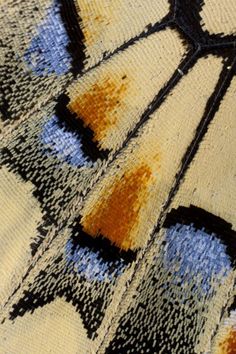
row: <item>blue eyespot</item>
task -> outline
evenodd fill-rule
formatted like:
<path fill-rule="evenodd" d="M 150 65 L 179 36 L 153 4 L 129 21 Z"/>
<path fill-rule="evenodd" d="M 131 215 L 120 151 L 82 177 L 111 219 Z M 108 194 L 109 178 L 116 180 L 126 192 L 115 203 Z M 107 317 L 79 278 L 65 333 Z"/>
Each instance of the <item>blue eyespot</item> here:
<path fill-rule="evenodd" d="M 38 33 L 32 40 L 29 47 L 24 54 L 24 58 L 29 67 L 36 75 L 42 76 L 55 73 L 55 74 L 60 75 L 67 73 L 71 66 L 71 57 L 67 50 L 67 47 L 69 42 L 69 38 L 60 15 L 59 4 L 55 1 L 49 9 L 44 21 L 37 27 Z"/>

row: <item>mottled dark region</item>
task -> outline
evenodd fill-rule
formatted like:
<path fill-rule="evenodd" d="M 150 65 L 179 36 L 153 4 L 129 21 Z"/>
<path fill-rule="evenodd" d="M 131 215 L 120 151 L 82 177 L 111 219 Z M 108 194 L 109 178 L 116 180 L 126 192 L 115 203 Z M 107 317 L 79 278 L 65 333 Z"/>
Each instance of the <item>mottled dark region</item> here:
<path fill-rule="evenodd" d="M 236 36 L 223 34 L 213 35 L 202 29 L 200 13 L 204 1 L 177 0 L 169 1 L 171 5 L 169 14 L 159 23 L 148 26 L 139 36 L 132 38 L 112 53 L 104 53 L 103 62 L 114 55 L 153 33 L 168 28 L 175 28 L 188 48 L 188 53 L 167 83 L 161 88 L 154 99 L 146 109 L 135 128 L 130 132 L 119 150 L 114 153 L 102 150 L 94 140 L 94 131 L 89 127 L 85 127 L 68 108 L 69 100 L 67 94 L 60 94 L 53 110 L 50 114 L 55 114 L 66 131 L 75 132 L 82 141 L 82 149 L 87 158 L 93 162 L 100 160 L 112 162 L 132 137 L 136 136 L 152 113 L 159 108 L 184 75 L 188 74 L 199 58 L 212 54 L 222 57 L 224 63 L 217 85 L 206 103 L 206 108 L 195 135 L 183 158 L 181 167 L 176 176 L 176 181 L 163 208 L 163 214 L 171 202 L 212 121 L 236 72 Z M 207 293 L 201 302 L 194 294 L 194 287 L 190 287 L 187 299 L 183 299 L 182 283 L 177 281 L 172 286 L 173 294 L 168 289 L 172 274 L 164 268 L 160 258 L 156 262 L 145 276 L 138 289 L 139 298 L 121 319 L 114 339 L 107 349 L 107 354 L 176 353 L 192 354 L 200 333 L 195 328 L 202 328 L 205 320 L 201 314 L 207 307 Z M 35 255 L 39 246 L 47 236 L 53 226 L 56 234 L 62 211 L 67 211 L 71 201 L 78 196 L 77 188 L 80 182 L 80 170 L 68 166 L 64 171 L 56 156 L 50 157 L 42 152 L 45 148 L 39 140 L 41 126 L 27 123 L 21 126 L 21 132 L 14 136 L 3 150 L 2 163 L 26 181 L 31 181 L 35 187 L 34 195 L 38 200 L 45 215 L 31 246 L 32 255 Z M 94 339 L 105 315 L 106 309 L 112 298 L 114 282 L 102 283 L 96 280 L 89 283 L 84 275 L 75 271 L 73 262 L 68 262 L 62 249 L 38 274 L 11 309 L 9 316 L 11 321 L 27 312 L 32 312 L 60 297 L 74 306 L 79 313 L 90 338 Z M 40 98 L 46 91 L 50 92 L 57 87 L 57 83 L 23 70 L 12 43 L 2 44 L 7 47 L 4 67 L 0 69 L 0 107 L 3 118 L 7 122 L 17 119 L 34 108 Z M 164 225 L 166 229 L 179 223 L 183 225 L 194 224 L 196 229 L 205 229 L 207 233 L 214 233 L 216 239 L 226 247 L 226 254 L 235 265 L 235 233 L 225 221 L 198 208 L 192 206 L 188 208 L 181 207 L 168 215 Z M 123 262 L 128 267 L 136 257 L 136 252 L 122 252 L 108 241 L 101 238 L 93 238 L 83 231 L 80 225 L 80 220 L 75 219 L 73 225 L 67 225 L 71 230 L 72 253 L 76 253 L 80 247 L 98 254 L 99 261 L 109 264 L 108 275 L 113 274 L 115 270 L 115 262 Z M 78 16 L 74 1 L 60 1 L 60 13 L 70 40 L 68 47 L 72 60 L 71 74 L 75 76 L 83 70 L 85 55 L 81 26 L 81 20 Z M 73 182 L 73 186 L 66 183 L 68 179 Z M 161 227 L 158 220 L 156 231 Z M 31 270 L 24 276 L 24 282 Z M 62 192 L 59 198 L 57 191 Z M 65 79 L 65 87 L 69 83 Z"/>
<path fill-rule="evenodd" d="M 103 314 L 111 296 L 111 289 L 100 284 L 93 283 L 88 287 L 86 280 L 82 278 L 78 279 L 77 274 L 65 268 L 62 256 L 54 259 L 53 265 L 48 265 L 45 269 L 40 271 L 33 284 L 31 284 L 22 297 L 13 307 L 8 317 L 12 320 L 19 316 L 23 316 L 27 312 L 33 313 L 38 308 L 50 303 L 56 298 L 62 298 L 73 306 L 79 312 L 89 337 L 93 339 L 96 337 L 96 331 L 99 327 L 103 318 Z"/>
<path fill-rule="evenodd" d="M 59 77 L 55 76 L 53 80 L 48 76 L 43 77 L 39 75 L 34 75 L 23 61 L 21 55 L 18 53 L 14 43 L 10 38 L 7 37 L 2 39 L 2 45 L 5 49 L 5 57 L 4 64 L 0 69 L 0 111 L 2 114 L 2 119 L 7 123 L 19 119 L 22 115 L 33 109 L 45 92 L 48 92 L 48 96 L 58 85 L 63 91 L 63 86 L 68 85 L 70 76 L 66 77 L 63 84 L 58 82 Z M 77 12 L 74 0 L 55 0 L 55 4 L 59 5 L 61 19 L 64 25 L 70 40 L 66 47 L 71 57 L 71 65 L 69 73 L 75 75 L 82 71 L 84 66 L 85 54 L 85 49 L 83 33 L 80 26 L 81 20 Z M 17 35 L 11 34 L 11 38 L 16 37 L 18 38 L 20 48 L 23 52 L 26 48 L 23 47 L 24 41 L 24 33 L 19 32 L 18 24 L 16 22 L 11 24 L 11 28 L 15 27 Z M 32 15 L 30 29 L 41 24 L 34 22 L 38 15 L 38 7 L 32 8 L 32 14 L 36 14 L 35 19 Z M 23 10 L 20 14 L 23 19 L 26 4 L 22 5 Z"/>
<path fill-rule="evenodd" d="M 27 311 L 32 313 L 39 308 L 51 302 L 56 298 L 62 298 L 73 306 L 79 312 L 90 339 L 96 338 L 96 331 L 99 327 L 102 321 L 106 309 L 112 298 L 113 288 L 114 282 L 100 282 L 95 280 L 89 282 L 83 274 L 78 273 L 75 269 L 73 262 L 68 262 L 64 251 L 59 255 L 55 256 L 54 260 L 50 264 L 45 265 L 44 269 L 40 270 L 33 283 L 30 283 L 20 299 L 12 308 L 8 316 L 12 320 L 19 316 L 23 316 Z M 98 252 L 102 263 L 102 261 L 111 263 L 109 271 L 111 275 L 115 272 L 115 267 L 121 258 L 127 266 L 135 256 L 131 251 L 128 255 L 123 253 L 108 244 L 107 240 L 93 242 L 87 235 L 80 234 L 80 229 L 79 224 L 75 223 L 71 228 L 73 234 L 72 238 L 73 246 L 75 251 L 80 247 L 87 247 L 92 252 Z"/>
<path fill-rule="evenodd" d="M 235 249 L 236 236 L 230 225 L 220 218 L 194 206 L 190 206 L 190 208 L 180 207 L 176 210 L 172 209 L 167 216 L 164 226 L 167 236 L 164 240 L 160 252 L 153 260 L 151 268 L 144 276 L 137 290 L 137 296 L 124 316 L 120 319 L 118 328 L 114 337 L 107 349 L 106 354 L 118 353 L 123 354 L 133 353 L 137 354 L 145 353 L 158 354 L 163 353 L 190 354 L 195 353 L 195 348 L 206 322 L 204 311 L 208 312 L 210 301 L 215 292 L 214 287 L 211 282 L 214 278 L 220 287 L 229 268 L 229 258 L 231 262 L 231 268 L 233 268 L 236 254 Z M 185 234 L 180 236 L 183 225 L 189 241 L 191 239 L 192 245 L 187 244 Z M 196 255 L 201 255 L 199 262 L 194 262 Z M 221 267 L 222 275 L 220 274 L 217 261 Z M 202 239 L 199 243 L 199 235 L 202 235 Z M 178 245 L 172 246 L 178 241 Z"/>

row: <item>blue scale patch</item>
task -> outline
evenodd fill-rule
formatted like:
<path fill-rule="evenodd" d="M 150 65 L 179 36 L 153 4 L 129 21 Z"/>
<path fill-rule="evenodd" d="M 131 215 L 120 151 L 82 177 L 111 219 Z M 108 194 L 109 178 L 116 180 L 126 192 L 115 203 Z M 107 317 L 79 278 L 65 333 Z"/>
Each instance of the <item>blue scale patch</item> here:
<path fill-rule="evenodd" d="M 79 274 L 84 277 L 89 281 L 97 281 L 102 282 L 107 280 L 111 281 L 121 274 L 122 274 L 127 266 L 122 258 L 111 261 L 107 261 L 102 258 L 99 251 L 95 251 L 90 248 L 86 246 L 85 247 L 81 246 L 73 247 L 73 244 L 71 240 L 69 240 L 66 245 L 65 252 L 65 256 L 69 266 L 71 268 Z"/>
<path fill-rule="evenodd" d="M 54 73 L 60 75 L 67 73 L 71 66 L 71 57 L 67 50 L 67 46 L 69 42 L 69 38 L 60 15 L 60 5 L 55 1 L 52 6 L 49 8 L 45 19 L 37 29 L 38 35 L 33 38 L 29 47 L 24 54 L 24 59 L 33 72 L 38 75 L 42 76 Z"/>
<path fill-rule="evenodd" d="M 42 142 L 45 146 L 47 153 L 51 155 L 56 155 L 60 159 L 66 162 L 71 165 L 76 166 L 83 166 L 89 164 L 89 159 L 85 155 L 82 149 L 82 144 L 80 139 L 77 133 L 72 132 L 66 130 L 65 124 L 59 123 L 59 118 L 54 114 L 44 126 L 40 137 Z"/>
<path fill-rule="evenodd" d="M 204 293 L 210 293 L 212 281 L 219 283 L 228 274 L 231 269 L 231 262 L 229 257 L 226 252 L 226 246 L 221 243 L 221 242 L 214 233 L 209 234 L 203 229 L 196 229 L 194 225 L 182 225 L 177 223 L 176 225 L 170 227 L 166 232 L 166 245 L 164 261 L 164 266 L 174 274 L 174 282 L 189 283 L 194 279 L 196 288 L 201 288 Z"/>

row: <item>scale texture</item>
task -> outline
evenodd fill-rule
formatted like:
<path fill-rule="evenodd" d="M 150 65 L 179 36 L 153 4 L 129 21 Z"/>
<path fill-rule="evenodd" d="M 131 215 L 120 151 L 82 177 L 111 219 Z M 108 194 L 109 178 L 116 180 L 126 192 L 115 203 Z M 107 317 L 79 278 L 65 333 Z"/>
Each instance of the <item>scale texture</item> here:
<path fill-rule="evenodd" d="M 6 354 L 149 354 L 236 354 L 236 118 L 236 0 L 0 0 L 0 127 L 1 131 L 0 214 L 0 354 Z"/>

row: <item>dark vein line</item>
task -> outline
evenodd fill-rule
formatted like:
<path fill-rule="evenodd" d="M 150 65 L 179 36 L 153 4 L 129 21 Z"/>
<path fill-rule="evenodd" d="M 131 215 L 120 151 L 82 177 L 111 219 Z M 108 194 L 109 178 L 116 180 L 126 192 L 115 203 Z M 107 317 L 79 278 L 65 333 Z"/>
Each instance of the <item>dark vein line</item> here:
<path fill-rule="evenodd" d="M 194 64 L 197 59 L 198 54 L 198 50 L 193 53 L 190 51 L 186 57 L 179 66 L 170 79 L 166 85 L 161 89 L 159 93 L 154 99 L 142 116 L 139 122 L 133 130 L 128 136 L 125 141 L 122 145 L 120 149 L 113 155 L 110 161 L 109 160 L 101 174 L 95 179 L 93 185 L 86 190 L 86 195 L 90 192 L 92 188 L 99 178 L 100 178 L 104 175 L 107 169 L 116 158 L 121 152 L 123 148 L 132 137 L 134 137 L 137 132 L 142 126 L 149 118 L 150 114 L 154 112 L 162 103 L 165 99 L 168 94 L 177 84 L 182 77 L 178 69 L 183 72 L 187 72 Z M 10 302 L 12 298 L 15 294 L 20 288 L 23 281 L 25 281 L 28 276 L 30 272 L 34 267 L 34 265 L 30 265 L 24 275 L 21 279 L 21 281 L 8 298 L 4 304 L 3 308 Z M 57 234 L 66 226 L 66 222 L 63 222 L 63 224 L 57 226 L 57 230 L 58 230 Z M 50 247 L 51 244 L 56 237 L 56 235 L 54 235 L 48 244 L 44 251 L 47 251 Z M 39 255 L 36 263 L 41 259 L 42 255 Z M 69 210 L 70 206 L 69 204 L 68 208 Z"/>
<path fill-rule="evenodd" d="M 206 112 L 198 126 L 196 133 L 190 145 L 189 149 L 187 149 L 182 161 L 182 165 L 179 171 L 176 176 L 174 184 L 169 193 L 166 203 L 165 203 L 159 216 L 155 227 L 143 252 L 142 257 L 135 265 L 132 275 L 127 284 L 126 289 L 122 295 L 119 304 L 121 304 L 125 298 L 128 290 L 139 268 L 141 262 L 144 258 L 153 245 L 155 240 L 155 234 L 159 232 L 166 218 L 166 213 L 173 199 L 177 192 L 181 182 L 184 176 L 187 171 L 190 164 L 197 152 L 201 142 L 205 135 L 208 127 L 211 122 L 214 118 L 216 112 L 222 100 L 223 99 L 232 79 L 236 72 L 236 56 L 231 62 L 231 70 L 226 69 L 230 62 L 225 63 L 220 75 L 218 82 L 213 93 L 209 99 L 206 105 Z M 104 345 L 106 337 L 110 330 L 111 322 L 107 331 L 100 345 L 99 346 L 99 350 Z M 119 317 L 118 321 L 121 319 Z"/>

